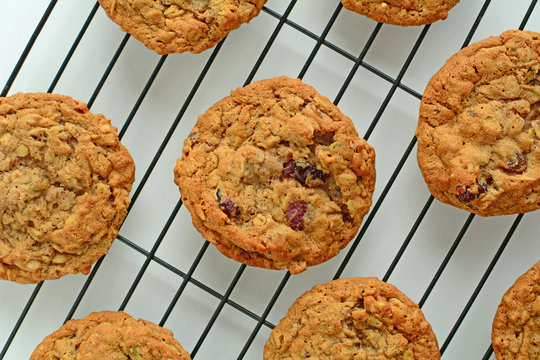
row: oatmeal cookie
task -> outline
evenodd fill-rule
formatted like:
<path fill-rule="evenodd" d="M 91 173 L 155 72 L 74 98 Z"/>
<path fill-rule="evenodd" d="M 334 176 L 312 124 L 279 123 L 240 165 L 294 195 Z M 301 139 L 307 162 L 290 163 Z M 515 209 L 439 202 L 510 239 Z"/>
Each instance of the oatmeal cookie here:
<path fill-rule="evenodd" d="M 378 360 L 394 359 L 398 360 L 431 360 L 440 359 L 440 354 L 435 335 L 419 307 L 394 286 L 374 278 L 342 278 L 323 285 L 318 285 L 297 299 L 286 315 L 272 331 L 264 349 L 263 360 L 302 359 L 324 359 L 347 360 L 351 359 Z"/>
<path fill-rule="evenodd" d="M 29 360 L 76 360 L 80 359 L 91 360 L 98 360 L 107 359 L 111 360 L 132 359 L 159 360 L 191 360 L 190 356 L 173 336 L 172 332 L 153 323 L 142 319 L 136 320 L 124 312 L 104 311 L 93 313 L 82 319 L 71 320 L 67 322 L 58 330 L 45 338 L 35 350 Z"/>
<path fill-rule="evenodd" d="M 443 20 L 447 18 L 449 10 L 457 4 L 460 0 L 362 0 L 342 0 L 343 6 L 347 9 L 358 13 L 368 17 L 376 21 L 389 24 L 405 26 L 429 24 L 439 20 Z"/>
<path fill-rule="evenodd" d="M 540 261 L 522 275 L 505 294 L 494 318 L 492 334 L 492 340 L 494 352 L 498 360 L 525 360 L 540 359 Z"/>
<path fill-rule="evenodd" d="M 134 163 L 129 153 L 119 142 L 117 131 L 104 116 L 90 113 L 86 105 L 66 96 L 39 93 L 33 94 L 19 94 L 0 99 L 0 278 L 23 283 L 33 283 L 48 279 L 55 279 L 67 274 L 80 272 L 88 273 L 93 263 L 108 251 L 126 214 L 130 200 L 128 196 L 134 179 Z"/>
<path fill-rule="evenodd" d="M 531 211 L 540 208 L 540 34 L 532 31 L 506 31 L 499 36 L 486 39 L 465 48 L 450 58 L 437 74 L 428 83 L 420 107 L 419 122 L 416 134 L 418 141 L 418 162 L 426 183 L 433 196 L 441 201 L 483 216 L 511 214 Z"/>
<path fill-rule="evenodd" d="M 161 55 L 189 51 L 193 53 L 199 53 L 214 46 L 229 33 L 257 16 L 267 0 L 114 0 L 99 0 L 99 2 L 111 20 L 120 25 L 122 30 L 129 33 L 150 49 Z"/>
<path fill-rule="evenodd" d="M 365 140 L 359 138 L 352 121 L 327 99 L 299 80 L 280 77 L 260 81 L 231 92 L 231 96 L 219 101 L 200 117 L 184 144 L 182 156 L 178 161 L 174 173 L 184 204 L 191 213 L 194 226 L 225 255 L 246 264 L 272 269 L 287 269 L 294 274 L 304 271 L 307 266 L 321 263 L 336 255 L 354 236 L 371 204 L 375 181 L 374 150 Z"/>

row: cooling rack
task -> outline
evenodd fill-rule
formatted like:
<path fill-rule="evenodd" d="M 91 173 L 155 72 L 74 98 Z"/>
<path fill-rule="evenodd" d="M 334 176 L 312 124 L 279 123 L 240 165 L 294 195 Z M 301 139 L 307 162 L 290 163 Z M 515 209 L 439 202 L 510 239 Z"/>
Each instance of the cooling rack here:
<path fill-rule="evenodd" d="M 438 337 L 443 359 L 494 359 L 490 345 L 491 321 L 503 293 L 522 273 L 540 259 L 538 228 L 540 212 L 484 219 L 440 203 L 429 194 L 417 168 L 414 137 L 419 103 L 426 83 L 449 56 L 468 44 L 512 28 L 540 31 L 540 11 L 536 1 L 463 0 L 450 13 L 449 19 L 428 26 L 404 28 L 380 24 L 344 9 L 337 0 L 269 0 L 259 16 L 230 35 L 216 47 L 201 54 L 156 55 L 110 22 L 96 2 L 87 0 L 70 1 L 2 0 L 0 7 L 0 82 L 4 84 L 2 97 L 21 91 L 62 93 L 88 103 L 92 112 L 103 113 L 118 127 L 121 138 L 138 165 L 129 214 L 108 255 L 98 261 L 88 276 L 74 275 L 36 285 L 20 285 L 0 281 L 0 359 L 26 359 L 41 340 L 71 318 L 81 318 L 93 311 L 121 309 L 171 329 L 194 359 L 259 359 L 271 329 L 279 322 L 295 299 L 314 285 L 339 277 L 375 276 L 392 283 L 420 305 Z M 253 81 L 281 75 L 299 77 L 335 102 L 376 150 L 377 182 L 373 205 L 355 239 L 336 257 L 299 275 L 247 267 L 222 256 L 195 231 L 171 175 L 183 142 L 199 115 L 233 89 Z"/>

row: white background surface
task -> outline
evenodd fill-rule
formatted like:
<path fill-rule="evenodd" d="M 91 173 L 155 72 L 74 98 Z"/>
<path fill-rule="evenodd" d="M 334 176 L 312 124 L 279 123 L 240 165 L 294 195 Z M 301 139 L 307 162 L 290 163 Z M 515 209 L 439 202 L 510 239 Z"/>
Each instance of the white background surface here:
<path fill-rule="evenodd" d="M 255 20 L 229 35 L 203 80 L 119 233 L 149 252 L 180 197 L 171 175 L 183 141 L 200 113 L 244 83 L 279 21 L 264 11 Z M 422 309 L 442 346 L 516 217 L 506 216 L 491 218 L 475 217 Z M 345 269 L 343 276 L 372 276 L 383 277 L 430 196 L 417 167 L 414 148 Z M 122 140 L 137 164 L 135 190 L 213 50 L 202 53 L 169 55 Z M 445 352 L 442 359 L 481 359 L 490 344 L 491 322 L 501 296 L 515 279 L 540 259 L 538 212 L 526 214 Z M 389 280 L 418 303 L 466 220 L 469 214 L 434 200 Z M 95 2 L 89 0 L 59 0 L 9 92 L 46 92 Z M 125 34 L 99 9 L 54 91 L 87 102 Z M 8 350 L 5 360 L 27 359 L 42 339 L 62 325 L 87 277 L 76 275 L 44 283 Z M 131 37 L 90 110 L 105 114 L 115 126 L 121 128 L 160 58 Z M 451 11 L 448 20 L 432 24 L 401 83 L 421 94 L 428 80 L 463 43 L 484 1 L 464 0 Z M 377 183 L 374 198 L 375 204 L 411 140 L 416 126 L 419 99 L 397 88 L 369 140 L 376 150 Z M 146 257 L 117 239 L 73 316 L 78 319 L 99 310 L 118 310 Z M 0 5 L 0 84 L 5 84 L 49 2 L 24 0 L 1 0 Z M 220 300 L 190 282 L 165 324 L 188 351 L 193 349 Z M 125 309 L 131 315 L 159 323 L 183 278 L 152 261 Z M 360 66 L 338 106 L 353 120 L 360 135 L 364 134 L 393 84 Z M 226 304 L 195 358 L 204 359 L 236 359 L 257 321 Z M 285 23 L 253 80 L 283 75 L 296 78 L 317 42 Z M 383 25 L 364 61 L 395 79 L 423 28 Z M 204 242 L 191 223 L 190 215 L 181 207 L 155 255 L 186 273 Z M 333 101 L 355 63 L 323 44 L 303 79 Z M 247 267 L 229 298 L 258 316 L 262 313 L 285 273 Z M 334 276 L 350 246 L 330 261 L 290 278 L 267 319 L 276 325 L 296 298 L 316 284 L 327 282 Z M 343 8 L 325 40 L 357 57 L 377 23 Z M 530 3 L 525 0 L 492 0 L 473 37 L 472 42 L 518 27 Z M 192 277 L 223 295 L 241 264 L 227 259 L 210 245 Z M 0 281 L 0 352 L 35 287 Z M 288 19 L 319 36 L 338 5 L 338 0 L 298 0 Z M 262 360 L 262 350 L 271 329 L 263 325 L 245 358 Z M 530 16 L 526 29 L 540 32 L 540 4 Z M 266 7 L 282 14 L 290 2 L 285 0 L 270 0 Z"/>

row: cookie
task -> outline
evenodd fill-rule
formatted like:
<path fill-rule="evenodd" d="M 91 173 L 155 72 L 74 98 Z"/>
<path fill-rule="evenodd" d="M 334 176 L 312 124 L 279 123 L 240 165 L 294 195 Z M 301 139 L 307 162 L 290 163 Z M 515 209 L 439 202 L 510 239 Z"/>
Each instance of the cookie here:
<path fill-rule="evenodd" d="M 317 285 L 296 300 L 280 323 L 273 329 L 264 349 L 263 360 L 300 359 L 344 359 L 381 360 L 389 359 L 402 360 L 427 360 L 440 359 L 440 354 L 435 335 L 419 307 L 394 286 L 374 278 L 365 278 L 357 277 L 334 280 L 322 285 Z"/>
<path fill-rule="evenodd" d="M 160 360 L 191 360 L 190 356 L 173 336 L 172 332 L 153 323 L 142 319 L 136 320 L 124 312 L 104 311 L 93 313 L 82 319 L 69 320 L 61 328 L 45 338 L 32 354 L 29 360 L 74 360 L 78 359 L 93 360 L 108 359 L 112 360 L 131 359 Z"/>
<path fill-rule="evenodd" d="M 371 204 L 375 180 L 374 149 L 358 136 L 351 120 L 326 98 L 320 95 L 310 86 L 296 79 L 279 77 L 260 81 L 231 92 L 230 96 L 219 101 L 200 117 L 184 144 L 182 155 L 174 171 L 175 181 L 181 191 L 183 203 L 191 213 L 194 225 L 201 234 L 227 256 L 248 265 L 274 269 L 287 269 L 294 274 L 304 271 L 306 267 L 324 262 L 337 254 L 354 236 Z"/>
<path fill-rule="evenodd" d="M 127 32 L 140 41 L 147 47 L 161 55 L 188 51 L 194 53 L 199 53 L 214 46 L 232 31 L 257 16 L 267 0 L 195 0 L 191 1 L 181 0 L 99 0 L 100 4 L 106 12 L 110 19 L 119 25 L 123 31 Z"/>
<path fill-rule="evenodd" d="M 104 116 L 90 113 L 86 105 L 67 96 L 40 93 L 30 94 L 19 93 L 10 97 L 0 98 L 0 278 L 22 283 L 34 283 L 48 279 L 55 279 L 70 273 L 88 273 L 93 263 L 108 251 L 127 212 L 127 208 L 130 201 L 128 197 L 134 178 L 134 163 L 129 153 L 119 142 L 117 131 Z"/>
<path fill-rule="evenodd" d="M 538 262 L 516 281 L 503 297 L 495 316 L 493 324 L 492 335 L 492 342 L 495 355 L 498 360 L 525 360 L 540 359 L 540 262 Z"/>
<path fill-rule="evenodd" d="M 416 133 L 418 140 L 418 163 L 430 191 L 439 200 L 482 216 L 501 215 L 527 212 L 540 208 L 540 34 L 531 31 L 506 31 L 499 36 L 486 39 L 465 48 L 450 58 L 437 74 L 433 76 L 426 87 L 420 107 L 418 127 Z"/>
<path fill-rule="evenodd" d="M 443 20 L 447 18 L 449 10 L 457 4 L 460 0 L 358 0 L 341 0 L 344 7 L 349 10 L 353 11 L 368 17 L 376 21 L 389 24 L 405 26 L 429 24 L 439 20 Z"/>

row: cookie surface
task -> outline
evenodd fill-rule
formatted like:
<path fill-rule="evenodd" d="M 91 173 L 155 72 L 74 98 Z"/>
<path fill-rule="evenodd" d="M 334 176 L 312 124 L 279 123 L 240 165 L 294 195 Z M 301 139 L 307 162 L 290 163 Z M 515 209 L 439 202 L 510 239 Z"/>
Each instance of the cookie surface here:
<path fill-rule="evenodd" d="M 336 255 L 354 236 L 370 206 L 375 180 L 374 149 L 359 137 L 350 119 L 345 116 L 327 99 L 299 80 L 280 77 L 260 81 L 231 92 L 231 96 L 218 102 L 199 118 L 189 137 L 185 140 L 182 156 L 178 161 L 174 173 L 184 204 L 191 213 L 193 223 L 201 234 L 227 256 L 245 264 L 273 269 L 288 269 L 294 274 L 305 270 L 307 266 L 321 263 Z"/>
<path fill-rule="evenodd" d="M 492 337 L 492 342 L 495 355 L 498 360 L 519 360 L 540 359 L 540 261 L 522 275 L 504 295 L 496 313 L 493 324 Z"/>
<path fill-rule="evenodd" d="M 111 20 L 118 24 L 124 31 L 129 33 L 150 49 L 161 55 L 166 54 L 189 51 L 193 53 L 199 53 L 214 46 L 230 32 L 257 16 L 267 0 L 116 0 L 98 0 Z"/>
<path fill-rule="evenodd" d="M 124 312 L 104 311 L 93 313 L 82 319 L 69 320 L 58 330 L 45 338 L 42 342 L 34 351 L 29 360 L 75 360 L 79 359 L 94 360 L 111 359 L 109 360 L 134 359 L 157 360 L 190 360 L 190 356 L 173 336 L 171 331 L 143 319 L 136 320 Z"/>
<path fill-rule="evenodd" d="M 66 96 L 39 93 L 33 94 L 20 93 L 0 100 L 0 278 L 23 283 L 33 283 L 77 272 L 88 273 L 93 263 L 108 251 L 126 214 L 129 201 L 128 195 L 134 180 L 134 164 L 128 152 L 119 142 L 117 131 L 103 115 L 95 115 L 89 112 L 85 104 Z"/>
<path fill-rule="evenodd" d="M 450 58 L 437 74 L 428 83 L 420 107 L 419 122 L 416 134 L 418 141 L 418 162 L 426 183 L 433 196 L 441 201 L 483 216 L 511 214 L 531 211 L 540 208 L 540 34 L 526 31 L 507 31 L 497 37 L 491 37 L 465 48 Z"/>
<path fill-rule="evenodd" d="M 343 6 L 347 9 L 358 13 L 368 17 L 376 21 L 389 24 L 405 26 L 429 24 L 439 20 L 443 20 L 447 18 L 449 10 L 457 4 L 460 0 L 362 0 L 342 0 Z"/>
<path fill-rule="evenodd" d="M 373 278 L 362 278 L 338 279 L 322 285 L 318 285 L 297 299 L 286 315 L 272 331 L 264 349 L 263 360 L 298 359 L 344 359 L 382 360 L 389 359 L 425 360 L 440 359 L 440 354 L 435 335 L 419 307 L 392 285 Z"/>

